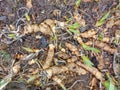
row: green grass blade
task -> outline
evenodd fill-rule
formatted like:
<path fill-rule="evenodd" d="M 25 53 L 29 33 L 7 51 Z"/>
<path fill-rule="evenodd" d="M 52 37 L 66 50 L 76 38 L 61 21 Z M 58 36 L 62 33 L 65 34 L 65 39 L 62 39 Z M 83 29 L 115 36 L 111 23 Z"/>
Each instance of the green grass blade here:
<path fill-rule="evenodd" d="M 76 23 L 72 24 L 70 27 L 69 25 L 69 29 L 76 29 L 80 28 L 80 24 L 79 23 Z"/>
<path fill-rule="evenodd" d="M 81 57 L 85 64 L 91 67 L 95 65 L 90 61 L 88 57 L 83 55 L 82 57 Z"/>
<path fill-rule="evenodd" d="M 79 31 L 78 31 L 74 29 L 69 29 L 69 31 L 75 34 L 79 34 Z"/>
<path fill-rule="evenodd" d="M 3 89 L 7 84 L 11 82 L 12 76 L 12 74 L 8 75 L 0 81 L 0 90 L 4 90 Z"/>
<path fill-rule="evenodd" d="M 101 51 L 96 48 L 88 46 L 84 44 L 82 44 L 82 47 L 86 50 L 91 50 L 96 53 L 99 53 Z"/>
<path fill-rule="evenodd" d="M 97 21 L 95 26 L 100 26 L 104 24 L 106 19 L 107 19 L 110 14 L 110 11 L 108 11 L 108 12 L 104 14 L 102 18 L 98 21 Z"/>
<path fill-rule="evenodd" d="M 98 22 L 94 25 L 98 27 L 104 24 L 105 22 L 105 20 L 101 21 L 96 21 Z"/>
<path fill-rule="evenodd" d="M 81 0 L 77 0 L 75 4 L 77 6 L 75 7 L 79 7 L 81 3 Z"/>
<path fill-rule="evenodd" d="M 109 14 L 110 16 L 110 11 L 108 11 L 108 12 L 104 14 L 102 18 L 101 17 L 100 21 L 103 21 L 108 18 Z"/>
<path fill-rule="evenodd" d="M 27 47 L 21 47 L 28 52 L 33 52 L 33 50 Z"/>

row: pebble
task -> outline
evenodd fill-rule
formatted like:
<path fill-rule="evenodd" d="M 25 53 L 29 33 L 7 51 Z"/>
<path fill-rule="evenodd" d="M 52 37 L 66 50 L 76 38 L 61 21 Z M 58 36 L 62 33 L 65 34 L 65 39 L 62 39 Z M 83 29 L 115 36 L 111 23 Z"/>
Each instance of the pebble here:
<path fill-rule="evenodd" d="M 47 38 L 43 36 L 41 39 L 41 45 L 44 49 L 45 48 L 48 46 Z"/>

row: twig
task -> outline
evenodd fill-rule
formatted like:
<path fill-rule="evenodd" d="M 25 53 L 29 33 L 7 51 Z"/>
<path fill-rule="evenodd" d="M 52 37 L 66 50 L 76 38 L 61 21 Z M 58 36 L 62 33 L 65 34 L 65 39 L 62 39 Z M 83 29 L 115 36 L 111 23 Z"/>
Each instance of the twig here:
<path fill-rule="evenodd" d="M 72 89 L 75 85 L 76 84 L 79 82 L 84 82 L 84 80 L 77 80 L 71 85 L 73 86 L 71 86 L 66 90 L 68 90 Z"/>

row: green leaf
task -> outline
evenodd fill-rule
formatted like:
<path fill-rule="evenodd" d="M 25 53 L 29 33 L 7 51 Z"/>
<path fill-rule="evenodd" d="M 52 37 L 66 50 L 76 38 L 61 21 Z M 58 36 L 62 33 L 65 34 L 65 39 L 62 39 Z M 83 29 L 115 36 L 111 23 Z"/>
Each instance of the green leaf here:
<path fill-rule="evenodd" d="M 39 77 L 39 75 L 38 75 L 34 75 L 30 76 L 30 77 L 27 81 L 27 83 L 35 82 L 33 81 Z"/>
<path fill-rule="evenodd" d="M 104 38 L 104 34 L 102 33 L 101 32 L 98 36 L 98 39 L 101 40 Z"/>
<path fill-rule="evenodd" d="M 76 23 L 72 24 L 70 27 L 69 25 L 69 29 L 76 29 L 80 28 L 80 24 Z"/>
<path fill-rule="evenodd" d="M 21 47 L 28 52 L 33 52 L 33 50 L 27 47 Z"/>
<path fill-rule="evenodd" d="M 77 0 L 75 4 L 77 6 L 75 7 L 79 7 L 81 2 L 81 0 Z"/>
<path fill-rule="evenodd" d="M 107 80 L 102 84 L 105 86 L 106 90 L 117 90 L 117 88 L 114 83 L 113 79 L 110 77 L 109 73 L 106 73 L 108 80 Z"/>
<path fill-rule="evenodd" d="M 86 50 L 91 50 L 96 53 L 99 53 L 101 51 L 96 48 L 88 46 L 84 44 L 82 44 L 82 47 Z"/>
<path fill-rule="evenodd" d="M 107 80 L 106 80 L 103 85 L 105 86 L 106 90 L 109 90 L 110 82 Z"/>
<path fill-rule="evenodd" d="M 15 38 L 17 36 L 14 34 L 8 34 L 8 37 Z"/>
<path fill-rule="evenodd" d="M 6 52 L 2 50 L 0 53 L 2 57 L 2 58 L 8 60 L 6 59 L 10 59 L 10 55 Z"/>
<path fill-rule="evenodd" d="M 97 21 L 95 26 L 100 26 L 104 24 L 106 19 L 107 19 L 110 13 L 110 11 L 108 11 L 108 12 L 104 14 L 102 18 L 98 21 Z"/>
<path fill-rule="evenodd" d="M 74 29 L 69 29 L 69 31 L 75 34 L 79 34 L 79 31 L 78 31 Z"/>
<path fill-rule="evenodd" d="M 117 87 L 115 87 L 113 83 L 108 80 L 106 80 L 103 85 L 105 86 L 106 90 L 118 90 Z"/>
<path fill-rule="evenodd" d="M 108 17 L 110 13 L 110 11 L 108 11 L 108 12 L 104 14 L 102 18 L 101 17 L 100 21 L 103 21 L 108 18 Z"/>
<path fill-rule="evenodd" d="M 119 3 L 116 7 L 117 10 L 120 6 L 120 1 Z"/>
<path fill-rule="evenodd" d="M 28 22 L 29 20 L 30 22 L 30 17 L 27 12 L 26 14 L 25 12 L 25 16 Z"/>
<path fill-rule="evenodd" d="M 94 25 L 98 27 L 104 24 L 105 22 L 105 20 L 101 21 L 96 21 L 98 22 Z"/>
<path fill-rule="evenodd" d="M 59 85 L 61 86 L 63 90 L 67 90 L 65 86 L 62 84 L 63 85 Z"/>
<path fill-rule="evenodd" d="M 12 77 L 11 73 L 10 75 L 8 75 L 0 81 L 0 90 L 4 90 L 3 89 L 8 83 L 10 83 Z"/>
<path fill-rule="evenodd" d="M 91 67 L 95 65 L 90 61 L 88 57 L 83 55 L 82 57 L 81 55 L 81 57 L 85 64 Z"/>
<path fill-rule="evenodd" d="M 80 28 L 80 25 L 77 23 L 75 23 L 68 27 L 69 29 L 69 31 L 73 32 L 75 34 L 79 34 L 79 31 L 76 29 Z"/>

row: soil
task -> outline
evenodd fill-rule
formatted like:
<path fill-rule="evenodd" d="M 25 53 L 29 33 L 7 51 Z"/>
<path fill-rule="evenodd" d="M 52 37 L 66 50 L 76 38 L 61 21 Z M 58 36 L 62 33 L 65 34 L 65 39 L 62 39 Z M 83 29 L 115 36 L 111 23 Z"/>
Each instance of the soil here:
<path fill-rule="evenodd" d="M 42 50 L 36 58 L 42 60 L 46 58 L 48 52 L 49 46 L 51 43 L 49 36 L 50 35 L 45 35 L 40 32 L 30 33 L 27 34 L 9 44 L 5 43 L 7 42 L 4 36 L 1 36 L 3 30 L 8 30 L 8 26 L 10 29 L 10 25 L 13 25 L 15 29 L 20 25 L 22 25 L 21 29 L 21 33 L 22 31 L 24 26 L 24 22 L 28 22 L 26 23 L 33 24 L 39 24 L 43 22 L 44 20 L 49 19 L 65 22 L 67 18 L 68 19 L 74 17 L 74 12 L 76 12 L 75 4 L 77 0 L 31 0 L 32 2 L 32 7 L 30 8 L 29 9 L 26 5 L 26 1 L 31 1 L 29 0 L 0 0 L 0 53 L 0 78 L 1 80 L 6 76 L 8 75 L 12 64 L 14 59 L 16 63 L 20 61 L 20 56 L 16 56 L 19 55 L 23 56 L 31 54 L 31 52 L 29 52 L 23 49 L 23 47 L 28 47 L 32 49 L 37 49 Z M 85 20 L 85 24 L 84 26 L 80 28 L 80 32 L 83 33 L 92 29 L 95 29 L 100 31 L 98 32 L 103 32 L 106 27 L 107 22 L 100 27 L 95 27 L 96 21 L 100 20 L 105 13 L 110 10 L 111 11 L 118 5 L 119 1 L 120 0 L 82 0 L 82 2 L 78 8 L 77 6 L 77 12 L 81 15 L 83 20 Z M 49 80 L 47 83 L 42 86 L 40 85 L 36 85 L 35 83 L 31 83 L 29 84 L 22 81 L 21 83 L 20 78 L 28 78 L 26 74 L 30 75 L 30 70 L 34 70 L 38 68 L 36 64 L 30 65 L 28 65 L 28 62 L 24 61 L 21 64 L 21 68 L 19 72 L 15 77 L 13 77 L 11 82 L 3 89 L 8 90 L 63 90 L 59 85 L 53 82 L 53 80 Z M 90 90 L 91 86 L 90 84 L 92 80 L 94 77 L 90 72 L 86 72 L 88 73 L 84 75 L 79 75 L 72 72 L 69 73 L 67 72 L 61 74 L 61 76 L 65 76 L 65 79 L 62 81 L 67 89 L 70 90 Z M 91 54 L 91 52 L 84 51 L 84 52 L 93 59 L 91 61 L 96 65 L 95 67 L 100 71 L 104 73 L 105 73 L 106 69 L 114 78 L 117 82 L 118 77 L 116 77 L 113 66 L 113 59 L 115 55 L 115 53 L 110 53 L 109 51 L 105 51 L 100 48 L 100 49 L 103 53 L 97 55 L 96 53 L 94 58 L 92 58 Z M 106 35 L 106 36 L 110 38 L 115 37 L 115 34 L 116 30 L 120 30 L 120 26 L 118 25 L 114 25 L 110 28 L 108 28 L 109 33 L 108 31 Z M 22 15 L 29 10 L 30 21 L 25 20 L 23 22 L 22 20 L 18 22 L 19 18 L 26 18 Z M 69 42 L 79 47 L 78 42 L 74 41 L 73 37 L 71 38 L 72 37 L 69 38 L 62 41 L 63 42 Z M 119 44 L 109 43 L 108 44 L 111 48 L 115 48 L 120 54 L 120 48 Z M 100 55 L 103 59 L 104 68 L 99 68 L 100 62 L 98 59 Z M 97 80 L 97 82 L 94 86 L 93 90 L 100 90 L 99 85 L 101 81 Z M 82 38 L 84 42 L 86 42 L 93 39 L 87 38 Z M 109 17 L 113 17 L 114 18 L 116 14 L 114 11 Z M 118 64 L 120 56 L 119 53 L 116 58 L 118 59 L 117 64 Z M 55 15 L 55 10 L 59 10 L 59 14 Z M 63 38 L 67 38 L 70 34 L 65 34 L 67 35 Z M 61 40 L 57 41 L 60 45 L 61 41 Z M 68 49 L 68 55 L 72 55 L 69 52 L 69 50 Z M 120 15 L 119 13 L 118 17 L 120 21 Z M 59 52 L 56 48 L 55 52 Z M 75 20 L 71 21 L 75 23 Z M 13 39 L 9 39 L 10 42 Z M 44 64 L 44 61 L 40 62 Z M 101 90 L 105 90 L 104 87 Z M 40 38 L 35 38 L 38 36 Z M 118 9 L 118 13 L 119 11 L 120 9 Z"/>

